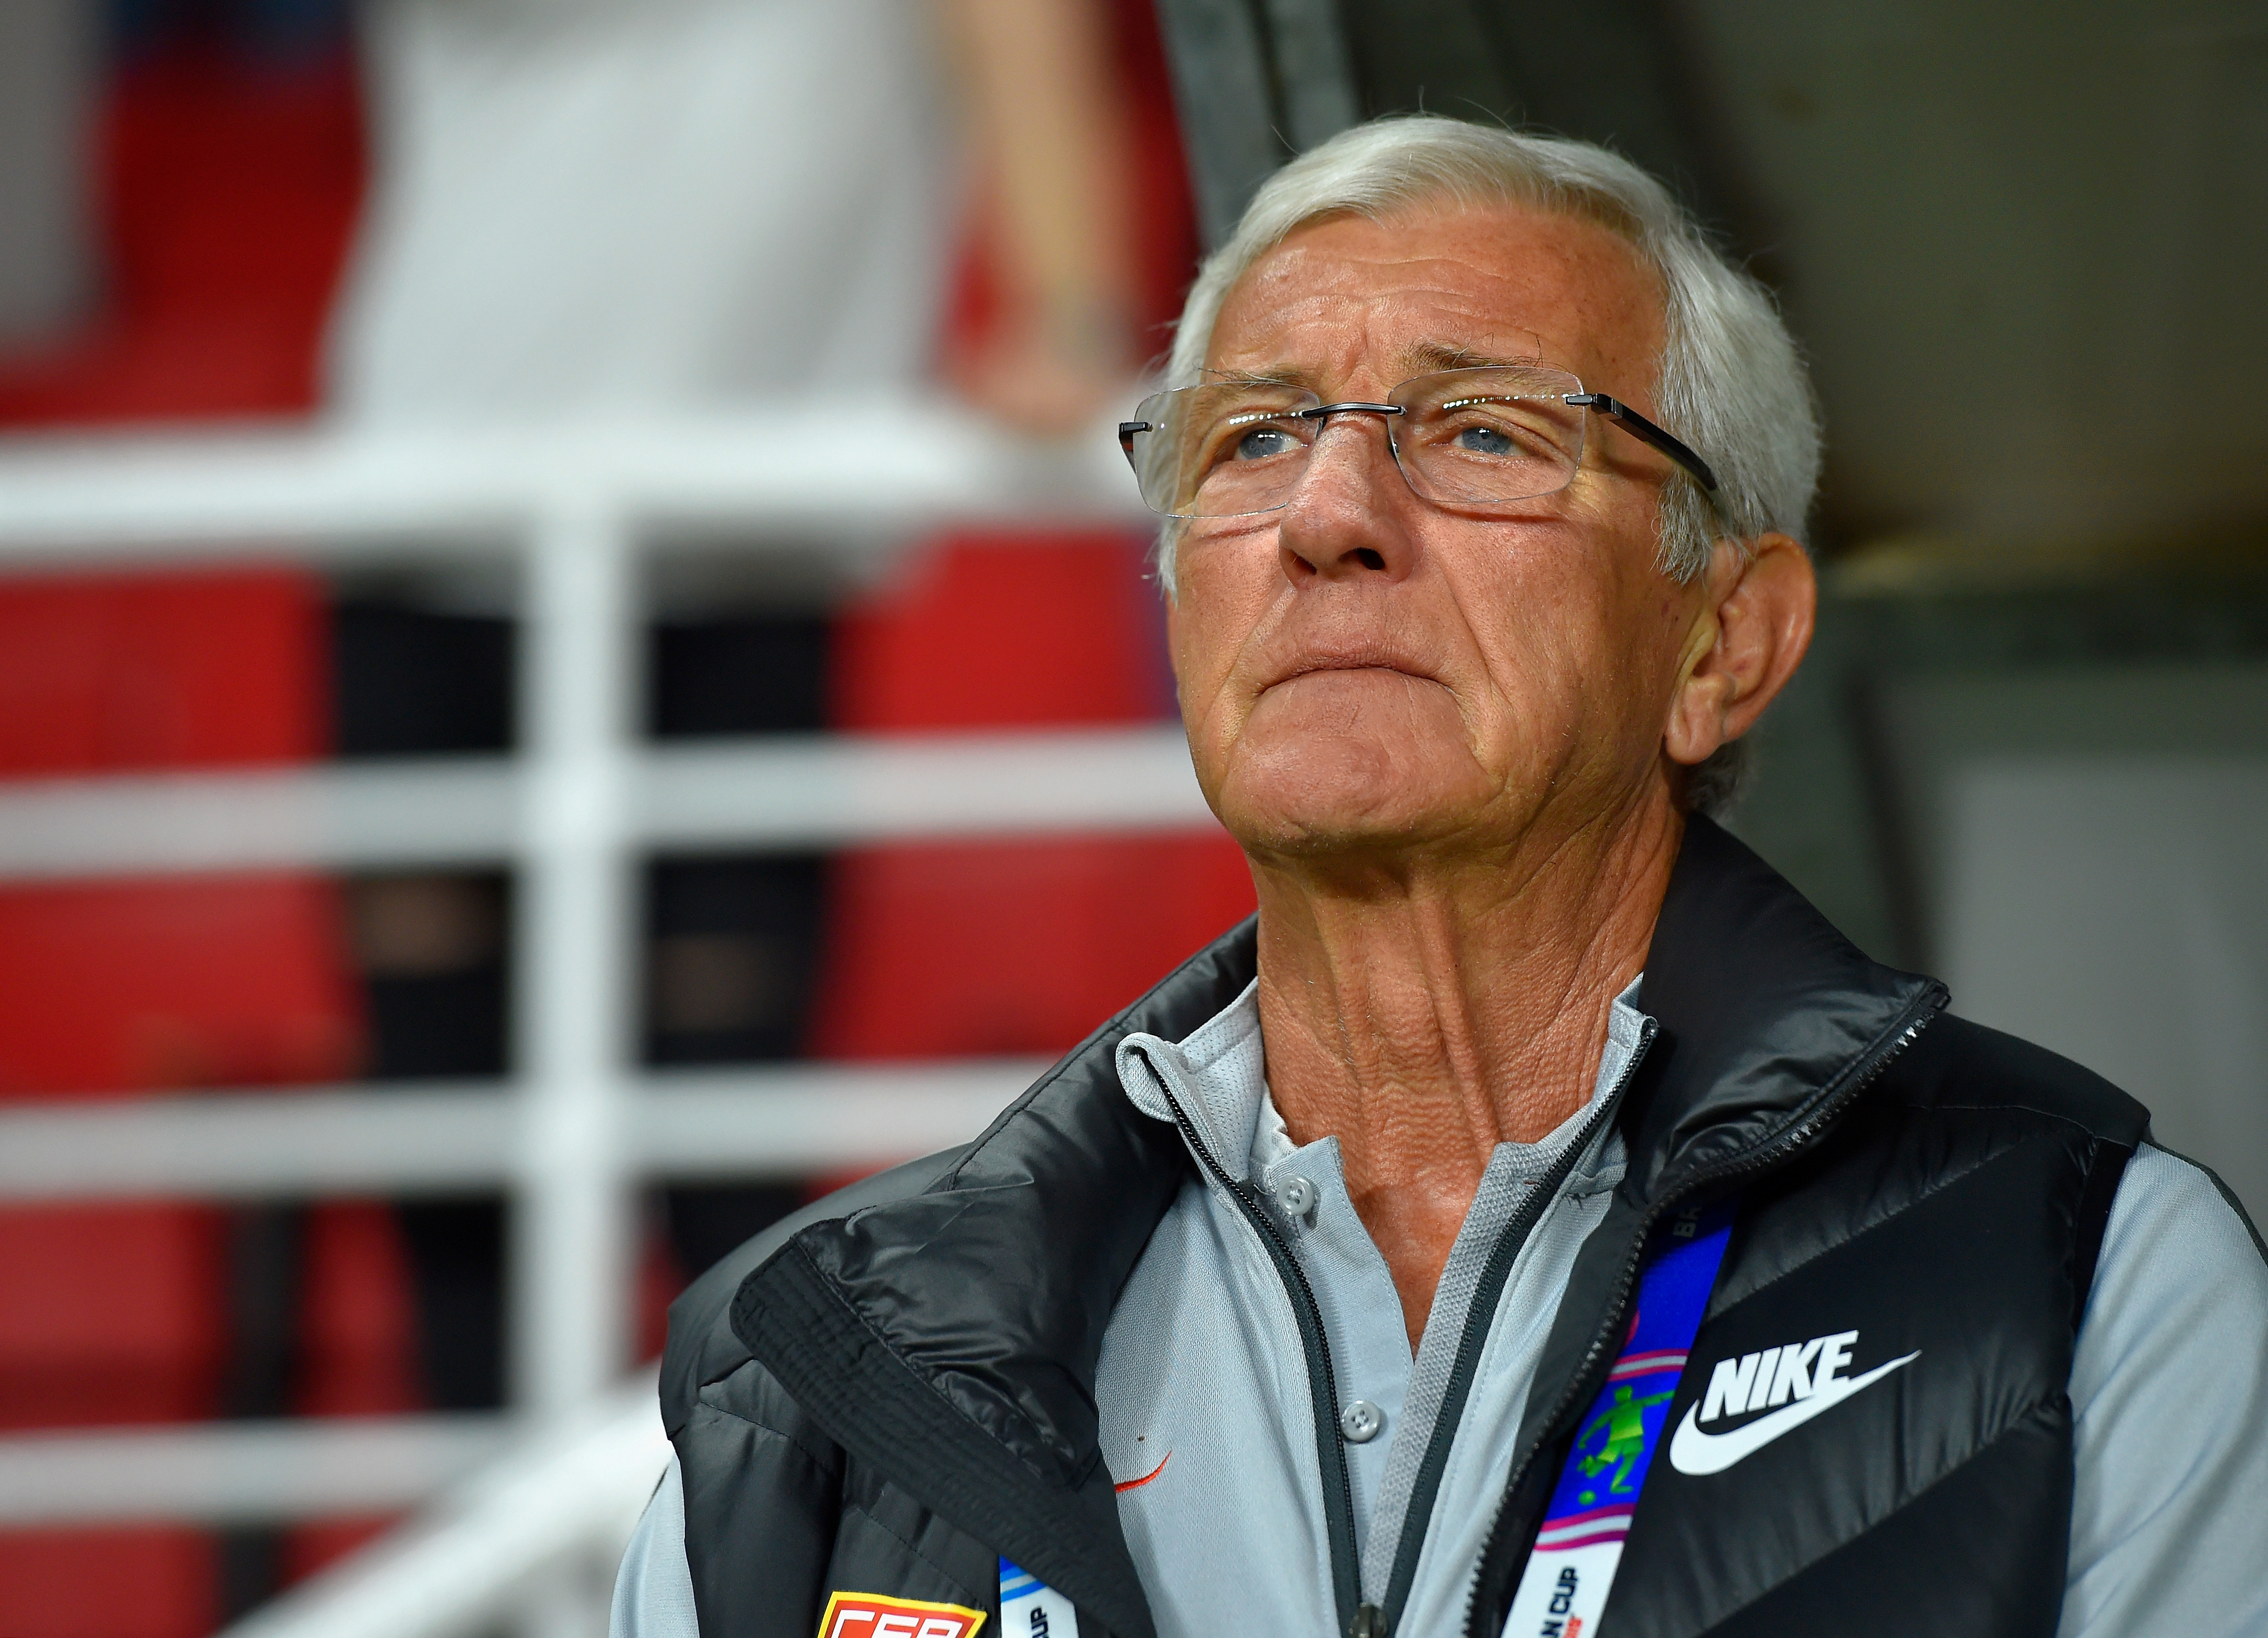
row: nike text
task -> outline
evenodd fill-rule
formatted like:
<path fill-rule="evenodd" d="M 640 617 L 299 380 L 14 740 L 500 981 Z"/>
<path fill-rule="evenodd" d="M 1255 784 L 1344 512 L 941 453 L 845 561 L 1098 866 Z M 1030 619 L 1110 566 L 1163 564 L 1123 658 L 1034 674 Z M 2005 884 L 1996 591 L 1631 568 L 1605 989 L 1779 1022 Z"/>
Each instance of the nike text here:
<path fill-rule="evenodd" d="M 1705 1422 L 1803 1399 L 1843 1377 L 1859 1332 L 1848 1331 L 1719 1361 L 1715 1365 L 1697 1419 Z"/>

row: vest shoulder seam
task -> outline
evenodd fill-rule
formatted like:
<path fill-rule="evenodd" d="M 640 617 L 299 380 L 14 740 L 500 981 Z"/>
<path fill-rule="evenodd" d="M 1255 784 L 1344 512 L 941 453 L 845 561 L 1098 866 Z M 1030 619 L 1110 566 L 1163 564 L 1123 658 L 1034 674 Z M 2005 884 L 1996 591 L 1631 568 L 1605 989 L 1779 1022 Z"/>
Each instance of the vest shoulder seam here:
<path fill-rule="evenodd" d="M 1932 1178 L 1927 1187 L 1887 1215 L 1867 1223 L 1828 1246 L 1819 1248 L 1758 1284 L 1743 1291 L 1733 1306 L 1747 1302 L 1783 1280 L 1801 1272 L 1811 1263 L 1849 1246 L 1862 1238 L 1892 1224 L 1907 1213 L 1954 1185 L 1967 1180 L 2019 1150 L 2022 1144 L 2014 1144 L 1978 1159 L 1955 1173 L 1943 1174 Z M 1711 1310 L 1709 1318 L 1716 1318 L 1719 1310 Z"/>
<path fill-rule="evenodd" d="M 2130 1149 L 2133 1145 L 2123 1142 L 2116 1133 L 2102 1130 L 2099 1125 L 2064 1111 L 2043 1108 L 2021 1100 L 1996 1102 L 1926 1100 L 1891 1095 L 1881 1101 L 1918 1113 L 1987 1114 L 2006 1113 L 2026 1115 L 2074 1129 L 2092 1140 Z"/>
<path fill-rule="evenodd" d="M 777 1428 L 758 1418 L 747 1415 L 703 1398 L 696 1401 L 692 1413 L 697 1416 L 704 1413 L 712 1418 L 740 1424 L 788 1442 L 815 1465 L 822 1469 L 841 1465 L 846 1453 L 830 1442 L 827 1448 L 834 1453 L 833 1458 L 813 1450 L 806 1440 L 795 1434 Z"/>

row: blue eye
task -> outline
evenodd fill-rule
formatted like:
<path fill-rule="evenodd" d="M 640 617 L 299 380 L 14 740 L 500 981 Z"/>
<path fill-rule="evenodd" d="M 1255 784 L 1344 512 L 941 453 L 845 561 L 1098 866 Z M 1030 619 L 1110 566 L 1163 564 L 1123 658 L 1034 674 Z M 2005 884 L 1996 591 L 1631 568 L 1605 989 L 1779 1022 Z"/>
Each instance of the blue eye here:
<path fill-rule="evenodd" d="M 1470 452 L 1490 456 L 1506 456 L 1514 453 L 1515 446 L 1513 439 L 1505 432 L 1496 428 L 1482 425 L 1465 427 L 1457 433 L 1454 441 L 1459 446 Z"/>
<path fill-rule="evenodd" d="M 1257 427 L 1246 432 L 1240 437 L 1235 446 L 1234 458 L 1241 461 L 1263 460 L 1289 452 L 1294 445 L 1292 438 L 1279 427 Z"/>

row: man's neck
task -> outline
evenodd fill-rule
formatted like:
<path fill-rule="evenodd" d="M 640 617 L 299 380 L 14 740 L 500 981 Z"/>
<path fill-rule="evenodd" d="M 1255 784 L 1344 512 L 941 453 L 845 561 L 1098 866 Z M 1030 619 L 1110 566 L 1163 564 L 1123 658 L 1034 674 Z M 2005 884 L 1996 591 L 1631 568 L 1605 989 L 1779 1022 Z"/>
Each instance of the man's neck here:
<path fill-rule="evenodd" d="M 1388 1262 L 1400 1293 L 1414 1349 L 1431 1308 L 1433 1289 L 1496 1146 L 1542 1140 L 1587 1102 L 1605 1044 L 1612 1000 L 1640 970 L 1683 827 L 1668 801 L 1643 802 L 1609 828 L 1532 843 L 1534 855 L 1425 863 L 1404 869 L 1326 873 L 1264 865 L 1255 872 L 1260 895 L 1258 997 L 1271 1095 L 1295 1142 L 1336 1136 L 1352 1200 Z"/>

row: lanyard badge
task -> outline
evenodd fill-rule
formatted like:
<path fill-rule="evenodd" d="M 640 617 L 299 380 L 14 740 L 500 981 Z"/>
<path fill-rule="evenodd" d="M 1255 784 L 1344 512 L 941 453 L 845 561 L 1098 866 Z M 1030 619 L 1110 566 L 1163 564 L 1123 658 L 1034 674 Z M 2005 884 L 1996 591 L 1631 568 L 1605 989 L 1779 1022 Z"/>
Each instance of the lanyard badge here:
<path fill-rule="evenodd" d="M 1003 1556 L 998 1561 L 1001 1638 L 1078 1638 L 1078 1620 L 1071 1602 Z"/>
<path fill-rule="evenodd" d="M 1671 1218 L 1656 1230 L 1641 1279 L 1631 1330 L 1604 1384 L 1586 1413 L 1554 1489 L 1504 1628 L 1504 1638 L 1597 1638 L 1597 1624 L 1609 1592 L 1638 1497 L 1666 1429 L 1668 1411 L 1725 1251 L 1733 1214 L 1733 1202 Z"/>

